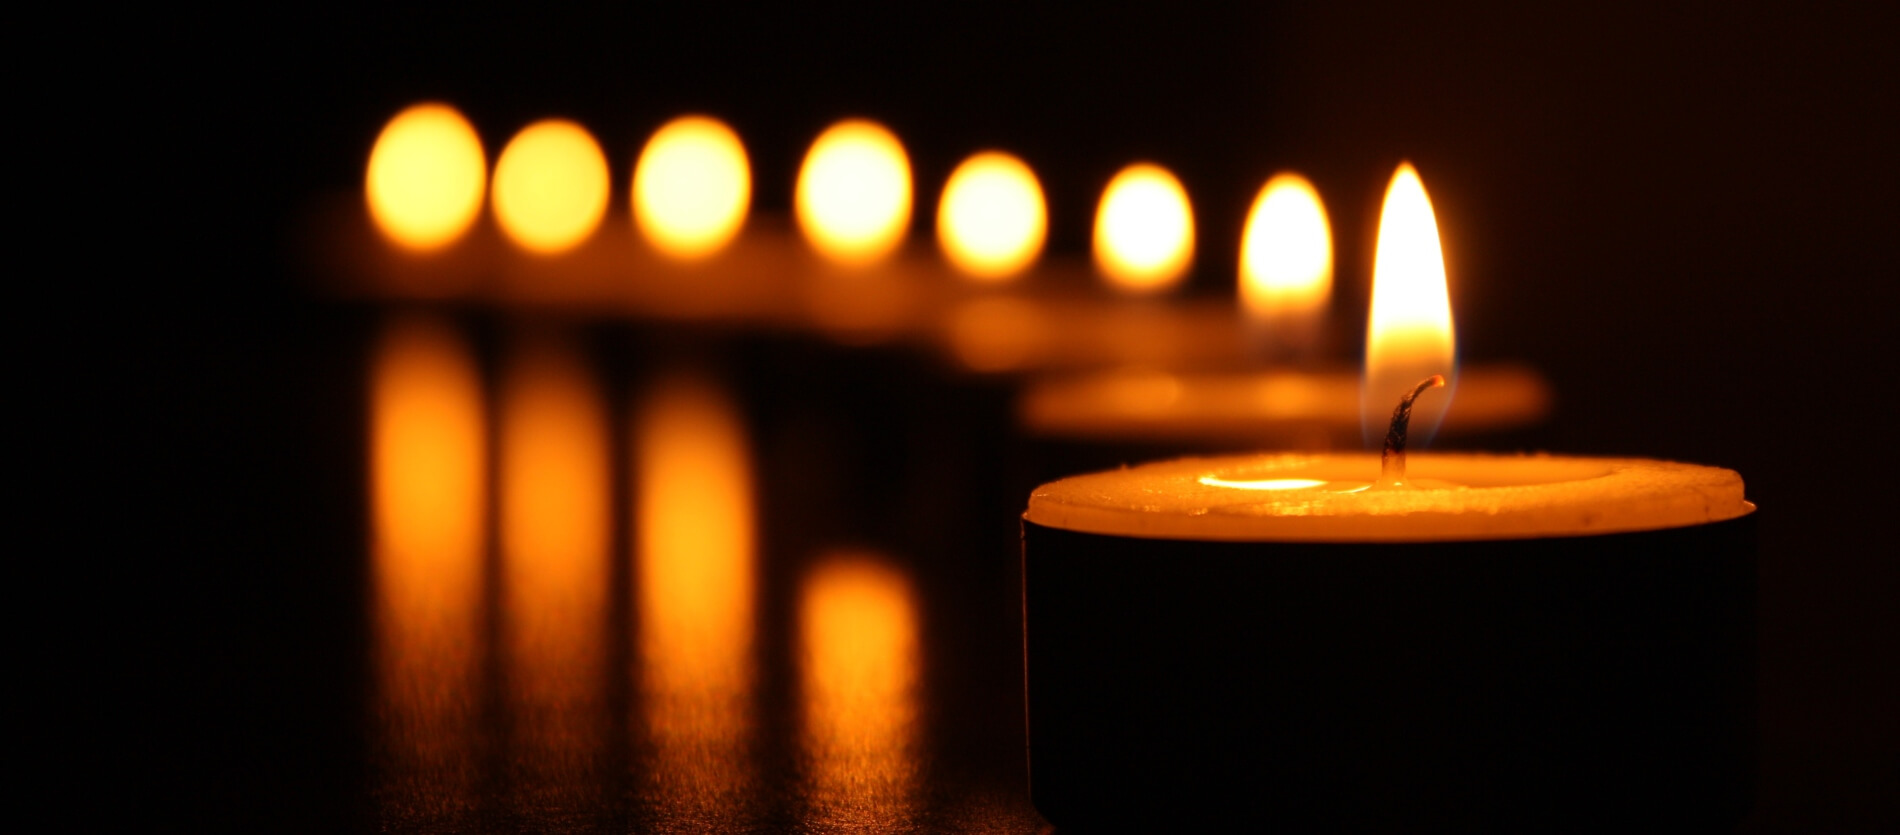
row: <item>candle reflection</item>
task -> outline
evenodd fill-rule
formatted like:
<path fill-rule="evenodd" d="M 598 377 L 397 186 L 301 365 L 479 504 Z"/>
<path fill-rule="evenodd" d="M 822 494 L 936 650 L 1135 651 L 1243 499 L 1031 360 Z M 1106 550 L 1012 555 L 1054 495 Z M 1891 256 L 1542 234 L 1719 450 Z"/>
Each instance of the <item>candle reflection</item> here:
<path fill-rule="evenodd" d="M 921 662 L 916 604 L 908 579 L 871 556 L 841 553 L 824 559 L 805 582 L 800 599 L 799 626 L 804 742 L 813 825 L 830 828 L 879 828 L 911 825 L 919 774 L 917 765 L 918 695 Z"/>
<path fill-rule="evenodd" d="M 370 384 L 370 467 L 377 705 L 385 765 L 384 790 L 395 800 L 390 809 L 436 822 L 468 811 L 473 798 L 471 734 L 477 710 L 471 698 L 479 672 L 475 644 L 479 633 L 484 492 L 484 423 L 480 383 L 467 348 L 448 327 L 432 319 L 391 321 L 377 346 Z"/>
<path fill-rule="evenodd" d="M 634 431 L 635 515 L 637 530 L 635 592 L 639 614 L 640 680 L 658 797 L 667 798 L 672 815 L 702 824 L 730 823 L 747 797 L 748 743 L 752 732 L 754 533 L 751 476 L 743 426 L 723 394 L 704 380 L 682 376 L 657 383 L 639 407 Z"/>
<path fill-rule="evenodd" d="M 521 805 L 551 811 L 572 811 L 594 803 L 584 790 L 603 741 L 605 604 L 609 573 L 609 518 L 605 426 L 598 395 L 579 360 L 563 344 L 536 341 L 516 354 L 505 375 L 501 433 L 502 646 L 508 704 L 511 709 L 514 776 Z"/>

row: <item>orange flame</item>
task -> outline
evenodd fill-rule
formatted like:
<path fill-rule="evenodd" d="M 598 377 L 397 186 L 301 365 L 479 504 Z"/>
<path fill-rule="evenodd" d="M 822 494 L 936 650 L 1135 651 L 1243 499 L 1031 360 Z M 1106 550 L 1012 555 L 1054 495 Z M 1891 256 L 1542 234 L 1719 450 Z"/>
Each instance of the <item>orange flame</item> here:
<path fill-rule="evenodd" d="M 1436 374 L 1445 374 L 1448 388 L 1443 397 L 1422 397 L 1412 413 L 1412 433 L 1415 438 L 1429 439 L 1441 423 L 1455 382 L 1455 339 L 1444 260 L 1434 212 L 1419 175 L 1409 163 L 1400 164 L 1386 191 L 1376 244 L 1372 295 L 1366 346 L 1362 415 L 1368 437 L 1382 437 L 1394 407 L 1419 381 Z"/>

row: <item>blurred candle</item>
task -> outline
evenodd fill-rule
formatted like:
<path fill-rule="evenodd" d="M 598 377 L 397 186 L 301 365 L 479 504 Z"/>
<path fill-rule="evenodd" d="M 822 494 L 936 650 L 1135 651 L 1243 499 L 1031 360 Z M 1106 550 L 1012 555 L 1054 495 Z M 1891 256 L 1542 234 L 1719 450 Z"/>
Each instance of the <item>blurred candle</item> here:
<path fill-rule="evenodd" d="M 1417 171 L 1408 163 L 1401 163 L 1387 187 L 1379 221 L 1365 353 L 1364 387 L 1361 400 L 1362 427 L 1367 440 L 1382 435 L 1396 398 L 1426 376 L 1442 373 L 1446 379 L 1445 396 L 1422 399 L 1412 416 L 1413 435 L 1422 441 L 1431 438 L 1443 420 L 1457 384 L 1455 336 L 1440 238 L 1432 206 Z"/>
<path fill-rule="evenodd" d="M 380 752 L 385 758 L 378 788 L 387 817 L 408 819 L 427 828 L 452 823 L 473 806 L 473 733 L 476 716 L 484 541 L 485 433 L 481 385 L 467 347 L 448 325 L 430 318 L 390 320 L 376 347 L 370 381 L 370 456 L 374 649 Z"/>
<path fill-rule="evenodd" d="M 1330 298 L 1333 275 L 1332 243 L 1327 217 L 1316 189 L 1298 174 L 1281 173 L 1268 180 L 1250 210 L 1243 235 L 1239 274 L 1239 294 L 1244 314 L 1271 356 L 1301 356 L 1314 349 Z"/>
<path fill-rule="evenodd" d="M 479 137 L 459 112 L 444 104 L 428 103 L 409 107 L 392 119 L 378 136 L 367 166 L 365 193 L 368 206 L 377 227 L 387 239 L 414 251 L 432 251 L 449 245 L 466 232 L 480 211 L 486 178 L 486 160 Z"/>
<path fill-rule="evenodd" d="M 946 256 L 963 273 L 979 282 L 992 283 L 1010 280 L 1034 262 L 1043 247 L 1047 223 L 1042 189 L 1032 170 L 1016 156 L 992 151 L 976 154 L 958 165 L 947 182 L 938 209 L 937 228 L 940 245 Z"/>
<path fill-rule="evenodd" d="M 509 705 L 513 712 L 513 774 L 525 801 L 544 808 L 579 809 L 596 800 L 587 788 L 604 740 L 606 597 L 609 575 L 609 520 L 606 433 L 600 397 L 585 367 L 569 347 L 550 338 L 525 341 L 505 369 L 500 431 L 500 512 L 503 655 Z"/>
<path fill-rule="evenodd" d="M 753 726 L 755 537 L 751 467 L 744 429 L 732 404 L 712 383 L 697 377 L 679 374 L 657 382 L 638 405 L 634 433 L 635 598 L 638 608 L 639 681 L 649 737 L 655 752 L 656 793 L 667 800 L 670 817 L 728 829 L 751 796 L 749 742 Z"/>
<path fill-rule="evenodd" d="M 687 116 L 672 120 L 653 134 L 639 157 L 632 184 L 633 216 L 638 227 L 648 241 L 666 255 L 683 260 L 701 259 L 721 249 L 736 235 L 745 220 L 751 189 L 749 164 L 745 150 L 737 135 L 721 121 L 702 116 Z"/>
<path fill-rule="evenodd" d="M 840 553 L 824 557 L 805 580 L 799 602 L 799 647 L 804 746 L 810 783 L 811 820 L 822 828 L 866 830 L 914 826 L 917 784 L 918 693 L 921 659 L 915 598 L 907 578 L 871 555 Z"/>
<path fill-rule="evenodd" d="M 518 245 L 535 254 L 552 255 L 569 251 L 593 233 L 605 212 L 608 194 L 608 176 L 605 158 L 593 137 L 582 126 L 567 120 L 544 120 L 525 127 L 505 146 L 496 163 L 492 186 L 495 215 L 504 232 Z"/>
<path fill-rule="evenodd" d="M 1194 244 L 1193 216 L 1185 190 L 1171 172 L 1155 164 L 1139 163 L 1124 168 L 1108 183 L 1099 205 L 1094 228 L 1093 249 L 1097 268 L 1112 287 L 1121 292 L 1139 295 L 1157 294 L 1172 288 L 1184 278 L 1192 259 Z"/>
<path fill-rule="evenodd" d="M 795 191 L 795 212 L 800 229 L 813 248 L 835 263 L 856 267 L 875 263 L 890 254 L 901 242 L 910 220 L 912 193 L 910 166 L 904 149 L 893 134 L 878 123 L 855 119 L 833 124 L 814 141 L 801 166 Z"/>

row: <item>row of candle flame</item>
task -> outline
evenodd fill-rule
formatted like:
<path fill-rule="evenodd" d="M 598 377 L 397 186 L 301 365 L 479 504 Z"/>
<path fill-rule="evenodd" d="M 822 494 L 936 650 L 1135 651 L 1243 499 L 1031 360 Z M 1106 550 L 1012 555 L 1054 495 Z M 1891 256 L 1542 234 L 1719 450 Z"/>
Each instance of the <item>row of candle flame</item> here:
<path fill-rule="evenodd" d="M 371 213 L 388 238 L 409 250 L 430 251 L 450 245 L 474 223 L 487 191 L 497 223 L 511 241 L 530 252 L 554 256 L 580 245 L 602 221 L 609 200 L 608 167 L 599 145 L 584 127 L 569 120 L 544 120 L 523 128 L 506 144 L 489 174 L 480 140 L 466 119 L 449 105 L 416 104 L 389 121 L 374 146 L 368 167 L 367 192 Z M 651 136 L 638 156 L 630 189 L 632 216 L 645 241 L 667 256 L 690 262 L 718 253 L 740 231 L 750 206 L 751 174 L 745 147 L 732 129 L 717 119 L 691 114 L 666 123 Z M 795 215 L 806 241 L 823 256 L 846 267 L 867 267 L 888 256 L 902 241 L 912 213 L 912 180 L 906 151 L 894 133 L 872 121 L 851 118 L 827 128 L 810 146 L 795 184 Z M 1028 163 L 1005 151 L 985 150 L 960 162 L 942 188 L 936 223 L 939 246 L 959 272 L 977 282 L 1002 283 L 1023 275 L 1040 257 L 1047 233 L 1047 211 L 1040 182 Z M 1194 256 L 1194 217 L 1187 194 L 1176 176 L 1160 165 L 1139 161 L 1119 171 L 1104 189 L 1094 221 L 1094 254 L 1099 271 L 1112 287 L 1133 294 L 1161 293 L 1181 282 Z M 1249 305 L 1323 307 L 1331 290 L 1332 246 L 1327 215 L 1315 187 L 1298 174 L 1281 173 L 1263 186 L 1248 218 L 1240 260 L 1243 297 Z"/>
<path fill-rule="evenodd" d="M 451 106 L 429 102 L 405 109 L 385 126 L 370 155 L 365 191 L 371 215 L 386 237 L 405 249 L 426 253 L 448 248 L 472 227 L 486 201 L 503 235 L 527 252 L 553 257 L 578 247 L 598 229 L 609 201 L 608 167 L 599 145 L 583 126 L 568 120 L 545 120 L 529 125 L 507 142 L 490 172 L 480 139 L 468 121 Z M 1378 227 L 1365 355 L 1366 385 L 1379 405 L 1431 374 L 1446 374 L 1456 386 L 1456 342 L 1437 221 L 1422 181 L 1410 163 L 1401 163 L 1388 185 Z M 912 207 L 911 173 L 903 146 L 889 130 L 869 120 L 847 119 L 822 132 L 805 155 L 795 188 L 795 219 L 806 244 L 845 273 L 870 273 L 903 242 Z M 750 209 L 751 175 L 744 145 L 727 125 L 708 116 L 683 116 L 662 126 L 648 139 L 635 164 L 630 198 L 633 223 L 652 248 L 683 263 L 704 262 L 734 241 Z M 1309 344 L 1331 296 L 1333 249 L 1325 208 L 1312 184 L 1295 174 L 1283 172 L 1264 184 L 1246 222 L 1239 262 L 1239 297 L 1248 318 L 1285 345 Z M 1040 257 L 1048 223 L 1039 181 L 1026 163 L 1003 151 L 983 151 L 957 165 L 943 188 L 936 219 L 940 248 L 964 276 L 995 285 L 1020 276 Z M 1096 215 L 1094 246 L 1096 270 L 1114 287 L 1137 295 L 1161 292 L 1183 279 L 1192 257 L 1194 233 L 1188 198 L 1175 176 L 1156 164 L 1136 163 L 1119 172 L 1105 188 Z"/>
<path fill-rule="evenodd" d="M 433 318 L 398 318 L 382 334 L 370 375 L 370 460 L 378 699 L 386 780 L 397 786 L 386 813 L 418 815 L 423 826 L 450 824 L 486 803 L 472 774 L 484 758 L 475 741 L 480 715 L 484 622 L 495 622 L 502 708 L 512 712 L 508 782 L 526 794 L 569 791 L 604 778 L 587 772 L 610 746 L 605 702 L 609 676 L 631 675 L 644 734 L 626 742 L 651 756 L 654 791 L 678 817 L 718 822 L 749 802 L 747 773 L 763 720 L 756 714 L 757 521 L 747 429 L 727 396 L 710 379 L 677 373 L 653 384 L 638 401 L 627 443 L 633 459 L 632 624 L 610 624 L 612 492 L 607 462 L 613 442 L 600 387 L 577 357 L 559 341 L 529 342 L 506 363 L 493 416 L 472 351 L 450 324 Z M 920 656 L 920 618 L 909 577 L 877 554 L 846 550 L 825 554 L 805 576 L 793 630 L 808 791 L 820 820 L 857 824 L 864 815 L 901 817 L 913 785 Z M 632 629 L 635 670 L 609 670 L 610 631 Z M 491 579 L 485 566 L 491 529 L 500 570 Z M 485 522 L 492 453 L 494 527 Z M 584 808 L 592 795 L 550 804 Z M 549 805 L 547 798 L 503 800 L 518 805 Z"/>

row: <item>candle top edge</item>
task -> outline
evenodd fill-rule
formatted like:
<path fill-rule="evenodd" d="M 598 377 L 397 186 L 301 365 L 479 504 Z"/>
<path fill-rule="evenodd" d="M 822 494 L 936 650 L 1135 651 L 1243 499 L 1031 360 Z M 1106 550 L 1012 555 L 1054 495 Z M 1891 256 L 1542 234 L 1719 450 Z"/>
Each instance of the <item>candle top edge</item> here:
<path fill-rule="evenodd" d="M 1559 456 L 1546 454 L 1414 453 L 1410 458 L 1411 488 L 1356 490 L 1379 476 L 1377 453 L 1266 453 L 1249 455 L 1178 459 L 1071 477 L 1044 484 L 1031 493 L 1024 519 L 1039 525 L 1081 532 L 1142 538 L 1223 541 L 1350 542 L 1423 542 L 1567 537 L 1684 527 L 1733 519 L 1754 512 L 1738 473 L 1722 468 L 1653 459 Z"/>

